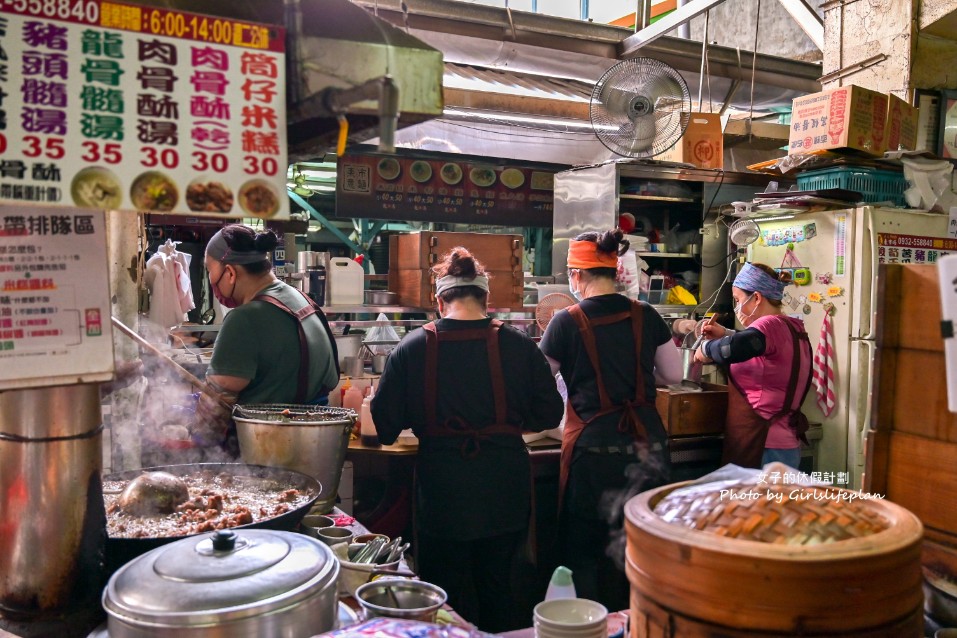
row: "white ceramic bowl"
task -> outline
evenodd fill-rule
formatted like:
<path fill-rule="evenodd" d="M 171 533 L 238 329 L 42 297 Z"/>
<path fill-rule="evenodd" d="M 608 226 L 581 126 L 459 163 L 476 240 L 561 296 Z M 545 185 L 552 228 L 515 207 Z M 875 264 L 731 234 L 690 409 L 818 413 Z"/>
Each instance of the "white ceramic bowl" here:
<path fill-rule="evenodd" d="M 605 626 L 608 613 L 604 606 L 594 601 L 579 598 L 547 600 L 535 606 L 533 615 L 535 623 L 543 627 L 559 630 L 573 630 L 584 631 Z"/>

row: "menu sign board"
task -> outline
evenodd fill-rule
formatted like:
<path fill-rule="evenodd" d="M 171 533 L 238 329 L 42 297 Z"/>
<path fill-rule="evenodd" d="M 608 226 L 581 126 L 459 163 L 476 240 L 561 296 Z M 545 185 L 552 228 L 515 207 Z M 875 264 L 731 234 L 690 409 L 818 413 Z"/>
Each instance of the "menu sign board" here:
<path fill-rule="evenodd" d="M 287 219 L 284 60 L 284 29 L 239 21 L 102 0 L 1 0 L 0 5 L 0 201 L 242 217 Z"/>
<path fill-rule="evenodd" d="M 108 380 L 112 378 L 113 356 L 109 278 L 106 254 L 106 235 L 105 216 L 103 210 L 0 206 L 0 390 Z"/>
<path fill-rule="evenodd" d="M 339 159 L 336 198 L 337 216 L 517 226 L 552 226 L 554 173 L 520 167 L 507 167 L 468 161 L 421 159 L 397 156 L 347 155 Z"/>

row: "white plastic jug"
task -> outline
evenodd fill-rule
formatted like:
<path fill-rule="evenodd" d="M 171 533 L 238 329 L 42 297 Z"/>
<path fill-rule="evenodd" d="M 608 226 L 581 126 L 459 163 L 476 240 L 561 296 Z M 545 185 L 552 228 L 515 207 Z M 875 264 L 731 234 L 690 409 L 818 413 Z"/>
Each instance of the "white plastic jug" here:
<path fill-rule="evenodd" d="M 361 305 L 363 302 L 364 272 L 361 265 L 349 258 L 341 257 L 330 258 L 327 274 L 327 305 Z"/>

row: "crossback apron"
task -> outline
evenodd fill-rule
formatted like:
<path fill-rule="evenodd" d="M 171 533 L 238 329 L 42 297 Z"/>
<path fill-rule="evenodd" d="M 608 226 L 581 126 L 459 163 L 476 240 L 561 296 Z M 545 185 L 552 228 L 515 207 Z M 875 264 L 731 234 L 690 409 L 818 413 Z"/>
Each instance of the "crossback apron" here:
<path fill-rule="evenodd" d="M 575 321 L 581 334 L 585 350 L 595 373 L 600 402 L 599 412 L 586 421 L 581 419 L 571 405 L 570 400 L 566 401 L 566 420 L 563 435 L 560 462 L 559 508 L 561 509 L 570 471 L 575 445 L 583 430 L 596 418 L 618 412 L 622 413 L 617 429 L 623 433 L 631 433 L 638 444 L 648 444 L 648 433 L 635 408 L 649 404 L 645 396 L 644 374 L 641 364 L 643 317 L 642 305 L 632 300 L 631 309 L 596 319 L 589 319 L 578 304 L 568 307 L 569 313 Z M 612 403 L 604 383 L 594 331 L 595 327 L 607 325 L 631 320 L 636 362 L 636 381 L 634 398 L 619 404 Z"/>
<path fill-rule="evenodd" d="M 811 349 L 807 333 L 797 331 L 786 318 L 785 322 L 791 333 L 793 346 L 793 365 L 781 411 L 767 419 L 760 416 L 749 403 L 746 393 L 734 378 L 729 365 L 728 374 L 729 381 L 727 418 L 723 445 L 722 464 L 733 463 L 742 467 L 760 468 L 768 432 L 773 421 L 782 416 L 789 415 L 796 416 L 810 388 L 811 380 L 810 374 L 796 409 L 792 407 L 797 390 L 801 365 L 800 350 L 802 344 L 806 344 L 809 358 Z M 799 438 L 806 443 L 803 431 L 798 431 Z"/>
<path fill-rule="evenodd" d="M 425 396 L 425 435 L 437 437 L 458 437 L 462 439 L 461 451 L 462 457 L 473 458 L 480 452 L 482 441 L 495 434 L 521 436 L 520 426 L 507 423 L 507 410 L 505 384 L 499 346 L 498 333 L 504 323 L 494 318 L 487 328 L 437 331 L 434 321 L 423 326 L 426 335 Z M 496 422 L 484 428 L 478 429 L 461 417 L 450 417 L 440 423 L 437 414 L 438 382 L 438 353 L 440 341 L 466 341 L 486 340 Z"/>
<path fill-rule="evenodd" d="M 297 387 L 295 403 L 299 404 L 311 403 L 330 392 L 333 388 L 322 387 L 317 397 L 307 397 L 308 391 L 310 362 L 309 349 L 303 323 L 309 316 L 317 315 L 329 339 L 336 370 L 337 380 L 340 373 L 338 352 L 335 340 L 325 315 L 315 301 L 303 293 L 297 290 L 308 304 L 298 310 L 294 310 L 277 298 L 268 294 L 263 293 L 256 296 L 254 300 L 268 303 L 290 315 L 296 320 L 298 330 L 300 359 L 297 377 Z"/>
<path fill-rule="evenodd" d="M 499 331 L 504 323 L 493 318 L 487 328 L 438 331 L 433 321 L 425 325 L 426 345 L 425 383 L 424 392 L 426 419 L 424 435 L 434 437 L 457 437 L 462 439 L 460 453 L 463 458 L 474 458 L 481 450 L 481 443 L 493 435 L 505 435 L 521 437 L 521 426 L 507 423 L 507 403 L 504 372 L 502 365 L 499 344 Z M 438 367 L 439 341 L 465 341 L 482 340 L 486 341 L 496 422 L 479 430 L 461 417 L 451 417 L 440 423 L 437 414 L 438 388 Z M 530 557 L 535 557 L 535 519 L 534 486 L 532 486 L 530 508 L 529 533 L 526 551 Z M 418 481 L 417 472 L 414 481 Z"/>

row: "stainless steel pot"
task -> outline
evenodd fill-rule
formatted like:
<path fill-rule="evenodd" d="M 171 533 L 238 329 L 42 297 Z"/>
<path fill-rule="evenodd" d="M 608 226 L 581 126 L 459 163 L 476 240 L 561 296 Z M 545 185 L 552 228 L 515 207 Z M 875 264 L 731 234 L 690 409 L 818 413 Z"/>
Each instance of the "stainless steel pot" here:
<path fill-rule="evenodd" d="M 363 335 L 359 333 L 354 334 L 336 335 L 335 340 L 338 354 L 340 370 L 345 367 L 345 357 L 359 357 L 363 346 Z"/>
<path fill-rule="evenodd" d="M 398 300 L 398 293 L 389 291 L 364 291 L 364 302 L 366 305 L 381 306 L 388 306 L 397 304 Z"/>
<path fill-rule="evenodd" d="M 323 514 L 333 510 L 350 434 L 358 416 L 354 410 L 308 405 L 276 404 L 237 405 L 233 413 L 242 459 L 247 463 L 292 469 L 316 478 L 322 486 L 322 492 L 313 509 Z"/>
<path fill-rule="evenodd" d="M 102 595 L 102 604 L 108 615 L 109 638 L 202 637 L 258 638 L 264 636 L 281 636 L 285 638 L 305 638 L 334 629 L 337 613 L 337 584 L 340 565 L 329 547 L 310 537 L 290 532 L 266 530 L 220 530 L 212 534 L 188 538 L 154 550 L 130 562 L 112 576 Z"/>
<path fill-rule="evenodd" d="M 0 392 L 0 568 L 0 609 L 13 611 L 24 617 L 53 617 L 51 610 L 95 604 L 95 593 L 103 579 L 101 560 L 105 541 L 105 515 L 100 477 L 102 469 L 102 422 L 98 384 L 93 383 Z"/>

